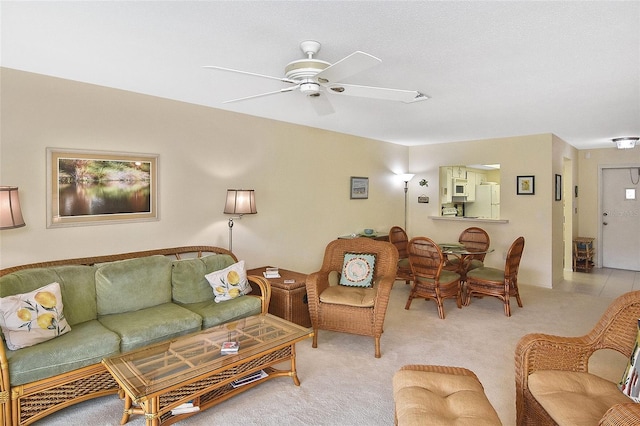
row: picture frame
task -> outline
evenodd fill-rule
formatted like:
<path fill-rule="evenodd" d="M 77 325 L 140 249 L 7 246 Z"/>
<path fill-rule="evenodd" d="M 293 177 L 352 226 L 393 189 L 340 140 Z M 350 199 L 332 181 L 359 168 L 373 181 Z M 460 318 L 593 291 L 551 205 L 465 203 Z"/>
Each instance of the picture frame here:
<path fill-rule="evenodd" d="M 350 199 L 368 199 L 369 185 L 369 181 L 368 177 L 355 177 L 353 175 L 350 179 Z"/>
<path fill-rule="evenodd" d="M 531 175 L 527 176 L 517 176 L 517 195 L 535 195 L 535 177 Z"/>
<path fill-rule="evenodd" d="M 159 220 L 158 209 L 158 154 L 151 154 L 51 148 L 47 148 L 47 228 L 111 224 Z"/>
<path fill-rule="evenodd" d="M 555 201 L 560 201 L 562 198 L 562 175 L 558 174 L 555 174 Z"/>

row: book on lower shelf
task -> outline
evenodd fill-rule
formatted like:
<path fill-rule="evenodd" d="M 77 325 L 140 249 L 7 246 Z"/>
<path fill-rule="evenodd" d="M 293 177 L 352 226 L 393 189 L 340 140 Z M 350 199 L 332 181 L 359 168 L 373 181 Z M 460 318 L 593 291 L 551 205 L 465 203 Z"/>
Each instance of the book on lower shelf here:
<path fill-rule="evenodd" d="M 178 406 L 171 410 L 171 414 L 174 415 L 189 413 L 199 411 L 200 407 L 196 405 L 193 404 L 193 402 L 187 402 Z"/>
<path fill-rule="evenodd" d="M 221 344 L 221 353 L 224 354 L 234 354 L 238 352 L 239 348 L 239 343 L 236 341 L 228 341 Z"/>
<path fill-rule="evenodd" d="M 276 267 L 267 267 L 263 274 L 265 278 L 280 278 L 279 269 Z"/>
<path fill-rule="evenodd" d="M 242 378 L 236 380 L 231 383 L 232 387 L 236 388 L 256 381 L 268 376 L 268 375 L 264 370 L 260 370 L 260 371 L 255 372 L 248 375 Z"/>

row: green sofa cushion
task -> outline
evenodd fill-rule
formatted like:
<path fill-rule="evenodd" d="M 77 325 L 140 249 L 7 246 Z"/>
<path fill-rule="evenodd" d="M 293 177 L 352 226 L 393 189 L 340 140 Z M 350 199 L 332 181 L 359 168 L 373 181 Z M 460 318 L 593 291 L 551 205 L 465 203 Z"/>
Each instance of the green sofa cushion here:
<path fill-rule="evenodd" d="M 96 271 L 97 310 L 99 316 L 135 311 L 171 302 L 171 260 L 161 255 L 145 257 L 111 262 L 99 265 Z"/>
<path fill-rule="evenodd" d="M 141 347 L 200 330 L 202 319 L 199 315 L 174 303 L 166 303 L 152 307 L 130 312 L 103 316 L 99 316 L 99 321 L 107 328 L 118 334 L 121 339 L 121 351 L 126 352 Z"/>
<path fill-rule="evenodd" d="M 7 356 L 10 367 L 10 384 L 14 386 L 32 382 L 101 362 L 102 359 L 119 353 L 120 345 L 120 339 L 117 334 L 107 329 L 96 320 L 92 320 L 79 324 L 75 324 L 70 332 L 51 340 L 29 347 L 13 351 L 6 349 Z"/>
<path fill-rule="evenodd" d="M 224 254 L 216 254 L 198 258 L 178 260 L 174 260 L 172 264 L 172 296 L 174 301 L 183 304 L 206 302 L 213 300 L 214 296 L 212 289 L 205 277 L 206 274 L 223 269 L 235 263 L 235 260 L 230 255 Z"/>
<path fill-rule="evenodd" d="M 244 296 L 218 303 L 212 300 L 189 304 L 179 304 L 182 306 L 196 313 L 202 317 L 202 328 L 205 329 L 228 322 L 237 320 L 249 316 L 261 314 L 261 301 L 258 297 L 248 296 Z"/>
<path fill-rule="evenodd" d="M 96 291 L 94 278 L 95 268 L 91 266 L 75 265 L 28 269 L 14 272 L 0 278 L 0 297 L 30 292 L 53 282 L 59 282 L 64 303 L 64 313 L 68 323 L 72 326 L 88 321 L 97 319 Z"/>

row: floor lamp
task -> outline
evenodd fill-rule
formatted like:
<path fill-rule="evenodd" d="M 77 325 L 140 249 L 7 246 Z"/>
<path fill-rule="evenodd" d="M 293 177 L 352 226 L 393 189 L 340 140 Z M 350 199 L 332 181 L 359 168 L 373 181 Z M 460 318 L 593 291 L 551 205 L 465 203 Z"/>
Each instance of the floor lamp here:
<path fill-rule="evenodd" d="M 257 213 L 255 201 L 255 194 L 254 190 L 246 190 L 228 189 L 224 211 L 225 214 L 237 215 L 231 217 L 228 222 L 229 232 L 229 251 L 232 251 L 232 231 L 234 223 L 233 218 L 241 219 L 242 216 L 246 214 L 255 214 Z"/>
<path fill-rule="evenodd" d="M 404 229 L 406 233 L 407 231 L 407 202 L 408 182 L 416 175 L 412 174 L 410 174 L 406 173 L 408 174 L 403 174 L 399 175 L 402 180 L 404 183 Z"/>

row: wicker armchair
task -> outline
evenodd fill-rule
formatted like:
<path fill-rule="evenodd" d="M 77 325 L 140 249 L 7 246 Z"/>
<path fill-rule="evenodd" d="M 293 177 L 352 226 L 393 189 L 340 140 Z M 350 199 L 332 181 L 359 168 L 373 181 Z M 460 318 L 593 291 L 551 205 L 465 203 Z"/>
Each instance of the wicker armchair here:
<path fill-rule="evenodd" d="M 327 245 L 322 266 L 320 270 L 308 276 L 306 282 L 309 310 L 314 333 L 312 347 L 317 347 L 319 329 L 369 336 L 375 337 L 375 358 L 381 357 L 380 340 L 383 330 L 383 326 L 390 295 L 396 276 L 398 256 L 398 252 L 391 243 L 364 238 L 334 240 Z M 345 253 L 370 253 L 376 255 L 374 274 L 374 285 L 372 289 L 365 289 L 358 287 L 339 286 L 334 281 L 335 288 L 345 292 L 347 296 L 352 295 L 357 296 L 365 291 L 372 297 L 372 303 L 359 306 L 341 303 L 329 303 L 321 301 L 322 293 L 330 287 L 330 275 L 335 275 L 342 270 Z"/>
<path fill-rule="evenodd" d="M 504 312 L 506 316 L 511 316 L 510 301 L 511 296 L 515 296 L 519 307 L 523 307 L 522 301 L 520 297 L 517 281 L 518 272 L 525 242 L 524 237 L 518 237 L 512 244 L 507 253 L 504 270 L 487 267 L 482 267 L 469 271 L 466 275 L 466 294 L 464 304 L 468 306 L 473 294 L 483 295 L 496 297 L 502 300 L 504 305 Z"/>
<path fill-rule="evenodd" d="M 596 351 L 602 349 L 612 349 L 630 358 L 635 343 L 637 332 L 637 322 L 640 317 L 640 290 L 622 295 L 611 304 L 591 331 L 583 337 L 564 337 L 541 334 L 528 334 L 521 338 L 517 345 L 515 353 L 516 408 L 518 426 L 530 425 L 531 426 L 552 425 L 556 424 L 534 397 L 529 389 L 528 377 L 538 370 L 555 370 L 588 373 L 589 358 Z M 617 404 L 604 413 L 600 425 L 640 425 L 640 405 L 629 400 L 629 403 Z"/>
<path fill-rule="evenodd" d="M 438 245 L 430 239 L 425 237 L 416 237 L 409 242 L 408 249 L 409 259 L 414 279 L 414 283 L 404 309 L 409 309 L 413 298 L 420 298 L 431 299 L 436 302 L 438 310 L 438 314 L 441 319 L 445 318 L 443 300 L 447 298 L 455 298 L 459 309 L 462 305 L 461 295 L 460 274 L 443 269 L 444 261 L 444 256 Z"/>
<path fill-rule="evenodd" d="M 405 284 L 409 284 L 413 279 L 413 277 L 409 263 L 407 249 L 408 241 L 408 237 L 404 229 L 398 226 L 393 226 L 389 232 L 389 241 L 395 246 L 398 251 L 399 258 L 398 261 L 398 270 L 396 276 L 396 280 L 405 280 Z"/>

